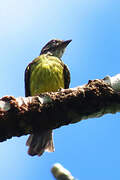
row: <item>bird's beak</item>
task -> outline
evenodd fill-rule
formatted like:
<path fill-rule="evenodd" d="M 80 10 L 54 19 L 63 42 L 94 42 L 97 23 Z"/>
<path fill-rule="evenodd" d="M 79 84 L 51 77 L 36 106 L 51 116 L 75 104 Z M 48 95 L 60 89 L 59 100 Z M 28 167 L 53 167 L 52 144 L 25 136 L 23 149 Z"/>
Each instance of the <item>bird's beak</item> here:
<path fill-rule="evenodd" d="M 66 46 L 67 48 L 67 45 L 73 40 L 65 40 L 67 41 L 63 41 L 61 45 L 61 46 L 65 48 Z"/>

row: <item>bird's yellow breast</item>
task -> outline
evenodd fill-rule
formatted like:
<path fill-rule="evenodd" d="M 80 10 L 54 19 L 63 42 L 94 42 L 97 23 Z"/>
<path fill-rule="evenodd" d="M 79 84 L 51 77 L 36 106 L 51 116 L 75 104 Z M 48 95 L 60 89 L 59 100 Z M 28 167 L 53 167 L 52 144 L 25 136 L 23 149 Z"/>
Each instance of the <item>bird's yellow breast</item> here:
<path fill-rule="evenodd" d="M 40 56 L 33 61 L 36 63 L 32 63 L 35 65 L 32 65 L 30 79 L 30 92 L 32 96 L 35 95 L 39 95 L 40 93 L 47 92 L 56 91 L 61 88 L 64 88 L 64 79 L 63 68 L 63 64 L 60 59 L 59 59 L 56 57 L 48 55 L 42 55 Z"/>

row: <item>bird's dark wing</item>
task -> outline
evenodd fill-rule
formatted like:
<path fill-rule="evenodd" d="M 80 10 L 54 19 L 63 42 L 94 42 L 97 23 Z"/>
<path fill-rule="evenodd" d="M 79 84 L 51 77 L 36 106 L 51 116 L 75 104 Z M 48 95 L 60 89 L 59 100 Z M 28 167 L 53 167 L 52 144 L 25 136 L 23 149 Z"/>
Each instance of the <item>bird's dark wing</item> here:
<path fill-rule="evenodd" d="M 67 66 L 67 65 L 64 64 L 64 71 L 63 69 L 64 77 L 64 85 L 65 87 L 64 86 L 65 89 L 69 88 L 70 80 L 70 72 Z"/>
<path fill-rule="evenodd" d="M 25 72 L 25 96 L 27 96 L 25 97 L 30 96 L 30 76 L 31 68 L 30 64 L 26 67 Z"/>
<path fill-rule="evenodd" d="M 34 64 L 35 66 L 37 62 L 38 63 L 40 56 L 39 56 L 36 58 L 26 67 L 25 72 L 25 80 L 24 78 L 25 82 L 25 94 L 26 98 L 27 96 L 31 96 L 30 87 L 30 78 L 32 70 L 34 66 Z"/>
<path fill-rule="evenodd" d="M 26 97 L 31 95 L 30 90 L 30 75 L 31 77 L 32 66 L 35 62 L 37 58 L 35 59 L 26 67 L 25 72 L 25 95 Z"/>

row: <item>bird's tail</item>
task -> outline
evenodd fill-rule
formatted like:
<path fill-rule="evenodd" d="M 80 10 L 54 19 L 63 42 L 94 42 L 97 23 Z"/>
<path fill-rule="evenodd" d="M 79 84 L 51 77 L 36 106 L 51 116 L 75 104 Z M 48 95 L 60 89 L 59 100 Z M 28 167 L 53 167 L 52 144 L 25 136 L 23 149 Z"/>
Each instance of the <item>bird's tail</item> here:
<path fill-rule="evenodd" d="M 52 131 L 50 131 L 52 130 L 41 133 L 40 132 L 33 134 L 30 135 L 26 143 L 27 146 L 29 146 L 28 153 L 29 155 L 33 156 L 37 155 L 40 156 L 45 152 L 43 151 L 54 152 L 54 147 L 52 135 Z"/>

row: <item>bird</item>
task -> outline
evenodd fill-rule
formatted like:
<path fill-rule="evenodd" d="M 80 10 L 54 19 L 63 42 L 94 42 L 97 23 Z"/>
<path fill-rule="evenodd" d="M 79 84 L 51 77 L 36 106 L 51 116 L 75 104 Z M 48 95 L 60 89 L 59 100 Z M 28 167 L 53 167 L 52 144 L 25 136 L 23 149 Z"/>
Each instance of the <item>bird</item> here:
<path fill-rule="evenodd" d="M 31 63 L 29 63 L 25 70 L 25 95 L 26 97 L 31 96 L 36 96 L 41 94 L 39 93 L 50 92 L 55 92 L 60 90 L 69 88 L 70 80 L 70 72 L 67 66 L 68 65 L 65 65 L 61 59 L 62 55 L 63 55 L 65 50 L 68 45 L 72 40 L 66 40 L 52 39 L 43 47 L 38 57 L 34 59 Z M 38 132 L 33 132 L 35 133 L 30 134 L 26 143 L 28 147 L 28 153 L 31 157 L 36 155 L 41 156 L 45 151 L 50 152 L 54 152 L 55 148 L 54 150 L 53 137 L 52 130 L 49 130 L 41 132 L 38 129 Z"/>

